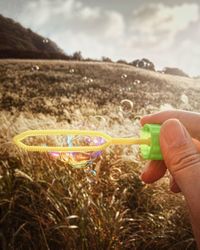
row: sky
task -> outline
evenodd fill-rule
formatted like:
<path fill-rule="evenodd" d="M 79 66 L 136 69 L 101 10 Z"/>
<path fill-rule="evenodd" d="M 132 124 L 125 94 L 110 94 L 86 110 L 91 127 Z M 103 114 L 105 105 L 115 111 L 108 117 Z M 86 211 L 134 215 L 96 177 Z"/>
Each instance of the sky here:
<path fill-rule="evenodd" d="M 166 66 L 180 68 L 191 76 L 195 76 L 200 75 L 200 0 L 111 0 L 17 0 L 0 0 L 0 14 L 12 18 L 20 23 L 27 28 L 29 28 L 43 36 L 48 37 L 57 43 L 67 54 L 71 54 L 76 51 L 81 51 L 83 56 L 92 58 L 101 59 L 102 56 L 109 57 L 115 61 L 121 59 L 131 62 L 136 59 L 147 58 L 151 60 L 155 65 L 157 69 L 161 69 Z"/>

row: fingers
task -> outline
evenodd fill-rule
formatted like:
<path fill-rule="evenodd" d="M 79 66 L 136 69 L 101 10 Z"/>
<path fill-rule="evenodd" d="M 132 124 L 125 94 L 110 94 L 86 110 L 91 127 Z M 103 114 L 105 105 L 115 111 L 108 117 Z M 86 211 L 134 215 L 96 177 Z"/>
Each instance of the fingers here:
<path fill-rule="evenodd" d="M 197 140 L 193 138 L 192 141 L 193 139 L 193 143 L 194 143 L 197 150 L 198 151 L 200 152 L 200 141 Z"/>
<path fill-rule="evenodd" d="M 164 161 L 152 161 L 148 163 L 141 175 L 141 179 L 146 183 L 152 183 L 163 177 L 168 167 L 172 175 L 176 172 L 178 167 L 178 173 L 181 168 L 189 167 L 188 169 L 192 166 L 196 166 L 200 168 L 200 141 L 191 138 L 187 130 L 184 126 L 181 125 L 180 121 L 183 121 L 191 131 L 190 131 L 193 136 L 197 138 L 196 134 L 200 135 L 200 128 L 198 132 L 197 131 L 197 125 L 200 120 L 200 115 L 196 113 L 191 113 L 184 111 L 166 111 L 152 115 L 146 116 L 141 119 L 141 124 L 143 125 L 146 123 L 156 123 L 160 124 L 165 123 L 162 127 L 161 137 L 160 141 L 161 145 L 161 149 L 163 153 L 167 166 L 165 165 Z M 172 177 L 170 181 L 170 188 L 172 192 L 177 193 L 181 191 L 180 184 L 185 189 L 188 184 L 186 180 L 186 175 L 183 174 L 180 179 L 178 178 L 179 185 L 175 179 L 177 177 Z M 189 174 L 195 178 L 194 172 L 200 177 L 200 173 L 197 168 L 192 172 L 189 171 Z M 167 144 L 171 144 L 171 146 L 161 143 L 167 138 L 168 140 Z M 170 118 L 175 117 L 180 120 L 172 119 Z M 188 114 L 190 116 L 188 119 Z M 169 150 L 170 146 L 172 148 Z"/>
<path fill-rule="evenodd" d="M 158 180 L 164 176 L 166 171 L 166 167 L 164 161 L 150 161 L 145 168 L 142 173 L 140 177 L 142 181 L 149 184 L 154 182 Z"/>
<path fill-rule="evenodd" d="M 154 114 L 153 114 L 142 117 L 140 122 L 141 122 L 142 126 L 143 125 L 147 123 L 150 123 L 161 124 L 165 121 L 171 118 L 176 118 L 181 117 L 180 116 L 182 112 L 183 111 L 170 110 L 168 111 L 159 112 Z"/>
<path fill-rule="evenodd" d="M 164 162 L 165 161 L 150 161 L 146 166 L 142 173 L 140 178 L 145 182 L 145 183 L 150 184 L 158 180 L 164 176 L 166 172 L 166 166 Z M 175 193 L 178 193 L 182 191 L 180 189 L 174 178 L 170 175 L 170 190 Z"/>
<path fill-rule="evenodd" d="M 147 164 L 140 177 L 142 181 L 143 181 L 148 184 L 150 184 L 158 180 L 164 176 L 166 172 L 166 166 L 164 162 L 165 161 L 151 161 L 148 163 Z M 180 188 L 179 187 L 174 178 L 170 175 L 170 189 L 172 192 L 177 193 L 181 192 Z"/>
<path fill-rule="evenodd" d="M 169 119 L 162 125 L 160 135 L 160 143 L 163 156 L 167 167 L 173 177 L 183 193 L 189 195 L 196 189 L 200 189 L 200 185 L 199 181 L 200 177 L 200 155 L 198 151 L 197 152 L 197 147 L 192 140 L 192 139 L 187 131 L 184 127 L 178 120 L 174 119 Z"/>
<path fill-rule="evenodd" d="M 196 125 L 199 124 L 200 124 L 200 114 L 198 113 L 185 111 L 177 110 L 171 110 L 167 111 L 159 112 L 158 113 L 150 115 L 144 116 L 141 120 L 141 125 L 143 125 L 147 123 L 151 123 L 160 124 L 164 123 L 166 120 L 174 118 L 179 120 L 186 128 L 191 135 L 191 136 L 195 138 L 200 139 L 200 127 Z"/>

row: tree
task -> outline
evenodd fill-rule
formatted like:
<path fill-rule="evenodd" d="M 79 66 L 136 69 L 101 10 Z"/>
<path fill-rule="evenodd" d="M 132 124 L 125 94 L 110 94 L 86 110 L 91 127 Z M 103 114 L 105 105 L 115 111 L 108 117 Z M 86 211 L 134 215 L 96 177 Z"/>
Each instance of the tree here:
<path fill-rule="evenodd" d="M 80 61 L 83 60 L 82 54 L 81 51 L 76 51 L 78 52 L 74 52 L 72 58 L 72 60 Z"/>
<path fill-rule="evenodd" d="M 102 60 L 104 62 L 112 62 L 112 60 L 108 57 L 104 57 L 103 55 Z"/>
<path fill-rule="evenodd" d="M 148 59 L 146 58 L 142 58 L 144 59 L 137 59 L 130 63 L 130 65 L 132 65 L 136 67 L 145 69 L 153 71 L 155 71 L 155 67 L 153 63 Z"/>

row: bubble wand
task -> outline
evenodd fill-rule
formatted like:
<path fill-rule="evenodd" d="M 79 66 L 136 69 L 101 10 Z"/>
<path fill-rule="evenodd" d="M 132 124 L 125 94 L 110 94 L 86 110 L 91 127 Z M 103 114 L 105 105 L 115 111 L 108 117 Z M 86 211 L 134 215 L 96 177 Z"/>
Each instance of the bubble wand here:
<path fill-rule="evenodd" d="M 124 138 L 114 138 L 107 134 L 102 132 L 97 131 L 83 130 L 31 130 L 20 133 L 22 134 L 16 135 L 13 139 L 14 143 L 21 148 L 27 151 L 46 152 L 65 152 L 69 153 L 78 152 L 97 152 L 101 151 L 105 149 L 111 145 L 134 145 L 132 144 L 140 145 L 140 149 L 141 155 L 144 159 L 159 160 L 163 159 L 160 147 L 159 139 L 160 129 L 161 126 L 157 124 L 145 124 L 140 131 L 140 138 L 134 138 L 130 137 Z M 70 143 L 67 147 L 65 146 L 41 146 L 27 145 L 22 142 L 25 138 L 36 136 L 50 136 L 48 135 L 67 136 L 82 136 L 91 137 L 96 138 L 94 137 L 102 138 L 100 145 L 94 145 L 74 146 Z"/>

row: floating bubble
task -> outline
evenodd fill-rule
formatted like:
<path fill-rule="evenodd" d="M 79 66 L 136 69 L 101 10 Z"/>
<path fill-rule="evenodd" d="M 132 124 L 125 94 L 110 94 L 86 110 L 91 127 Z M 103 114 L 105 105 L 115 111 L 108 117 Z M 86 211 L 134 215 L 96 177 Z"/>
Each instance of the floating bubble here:
<path fill-rule="evenodd" d="M 121 101 L 120 104 L 120 111 L 124 114 L 128 114 L 132 113 L 133 109 L 133 102 L 127 99 L 125 99 Z"/>
<path fill-rule="evenodd" d="M 95 123 L 99 124 L 103 125 L 101 124 L 105 125 L 106 123 L 107 122 L 105 117 L 100 115 L 96 115 L 93 117 L 95 121 Z"/>
<path fill-rule="evenodd" d="M 95 151 L 93 152 L 75 153 L 73 153 L 73 156 L 76 161 L 84 160 L 87 161 L 93 161 L 97 159 L 102 153 L 102 151 Z M 92 138 L 88 136 L 84 139 L 80 139 L 82 140 L 78 142 L 80 146 L 96 146 L 103 145 L 105 142 L 104 138 L 98 137 L 94 137 Z M 73 145 L 76 145 L 76 142 L 73 142 Z"/>
<path fill-rule="evenodd" d="M 88 167 L 84 169 L 84 172 L 87 174 L 86 178 L 88 182 L 93 183 L 96 181 L 97 171 L 96 172 L 95 165 L 97 164 L 91 164 L 87 166 Z"/>
<path fill-rule="evenodd" d="M 189 102 L 188 96 L 184 94 L 182 94 L 181 97 L 181 101 L 185 104 L 187 105 Z"/>
<path fill-rule="evenodd" d="M 87 167 L 87 166 L 90 162 L 90 157 L 83 153 L 81 154 L 82 153 L 77 154 L 79 153 L 62 153 L 60 157 L 60 160 L 64 162 L 69 164 L 71 167 L 76 168 L 83 168 Z"/>
<path fill-rule="evenodd" d="M 39 71 L 39 69 L 40 69 L 38 65 L 33 65 L 35 66 L 32 66 L 31 70 L 34 71 Z"/>
<path fill-rule="evenodd" d="M 96 176 L 97 172 L 96 170 L 91 170 L 90 173 L 94 176 Z"/>
<path fill-rule="evenodd" d="M 43 39 L 43 43 L 46 44 L 50 43 L 49 42 L 49 40 L 47 39 Z"/>
<path fill-rule="evenodd" d="M 75 71 L 73 68 L 69 70 L 70 73 L 74 73 Z"/>
<path fill-rule="evenodd" d="M 94 80 L 92 78 L 88 78 L 90 79 L 87 79 L 87 83 L 92 83 Z"/>
<path fill-rule="evenodd" d="M 60 153 L 58 152 L 50 152 L 49 154 L 54 158 L 58 158 L 60 155 Z M 47 147 L 46 146 L 48 145 L 44 143 L 40 145 Z"/>
<path fill-rule="evenodd" d="M 105 139 L 101 137 L 93 136 L 95 137 L 89 136 L 78 136 L 80 135 L 73 137 L 71 140 L 71 142 L 73 146 L 97 146 L 101 145 L 105 143 Z"/>
<path fill-rule="evenodd" d="M 81 79 L 85 82 L 88 83 L 92 83 L 94 80 L 91 78 L 87 78 L 89 77 L 85 76 Z"/>
<path fill-rule="evenodd" d="M 93 164 L 91 164 L 87 166 L 88 167 L 84 169 L 86 170 L 84 170 L 86 174 L 87 173 L 88 175 L 88 173 L 92 175 L 92 176 L 96 176 L 97 174 L 97 172 L 94 168 Z"/>
<path fill-rule="evenodd" d="M 67 163 L 74 168 L 85 168 L 89 166 L 93 165 L 94 161 L 102 154 L 102 151 L 95 151 L 91 152 L 61 152 L 63 153 L 55 152 L 51 152 L 50 155 L 54 158 L 58 158 L 62 161 L 66 163 Z M 93 136 L 95 137 L 87 136 L 82 136 L 76 135 L 78 136 L 68 136 L 66 137 L 65 146 L 63 143 L 63 146 L 67 147 L 93 146 L 97 146 L 101 145 L 105 143 L 105 139 L 101 137 Z"/>
<path fill-rule="evenodd" d="M 135 80 L 133 84 L 136 85 L 141 83 L 141 81 L 139 80 Z"/>
<path fill-rule="evenodd" d="M 121 77 L 121 79 L 126 79 L 127 78 L 127 74 L 122 74 Z"/>

